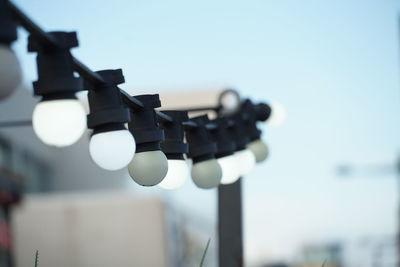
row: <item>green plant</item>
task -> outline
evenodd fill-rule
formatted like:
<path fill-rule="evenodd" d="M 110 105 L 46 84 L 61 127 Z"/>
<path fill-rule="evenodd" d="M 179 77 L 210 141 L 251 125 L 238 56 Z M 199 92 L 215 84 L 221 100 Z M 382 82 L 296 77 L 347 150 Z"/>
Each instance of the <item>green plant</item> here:
<path fill-rule="evenodd" d="M 38 250 L 36 250 L 35 257 L 35 265 L 33 266 L 38 267 L 38 260 L 39 254 Z"/>
<path fill-rule="evenodd" d="M 201 259 L 200 266 L 201 267 L 203 266 L 206 255 L 210 244 L 211 238 L 210 240 L 209 238 L 207 243 Z"/>

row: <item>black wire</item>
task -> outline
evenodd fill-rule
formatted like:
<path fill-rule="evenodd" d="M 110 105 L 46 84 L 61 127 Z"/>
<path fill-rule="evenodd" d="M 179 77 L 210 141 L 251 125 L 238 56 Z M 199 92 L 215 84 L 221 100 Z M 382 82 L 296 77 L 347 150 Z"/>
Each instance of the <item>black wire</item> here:
<path fill-rule="evenodd" d="M 29 33 L 33 35 L 37 38 L 41 40 L 40 41 L 49 46 L 58 46 L 58 45 L 51 35 L 47 33 L 39 26 L 34 22 L 21 10 L 14 4 L 10 1 L 6 1 L 6 3 L 14 16 L 14 18 L 18 21 L 20 25 L 26 29 Z"/>
<path fill-rule="evenodd" d="M 15 127 L 19 127 L 30 126 L 32 125 L 32 121 L 30 120 L 22 120 L 18 121 L 10 121 L 0 122 L 0 128 Z"/>

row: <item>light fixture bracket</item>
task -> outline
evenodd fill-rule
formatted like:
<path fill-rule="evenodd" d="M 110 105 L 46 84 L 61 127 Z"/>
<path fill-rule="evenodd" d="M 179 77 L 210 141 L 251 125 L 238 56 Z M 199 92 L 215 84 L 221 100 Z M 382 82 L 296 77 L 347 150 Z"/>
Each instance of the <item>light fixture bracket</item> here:
<path fill-rule="evenodd" d="M 88 89 L 88 97 L 90 112 L 91 113 L 87 116 L 88 128 L 94 129 L 94 134 L 101 132 L 126 129 L 124 123 L 130 121 L 130 116 L 129 109 L 125 107 L 119 89 L 117 85 L 124 83 L 124 77 L 121 69 L 117 69 L 115 70 L 104 70 L 95 72 L 104 80 L 104 83 L 96 83 L 94 84 L 88 81 L 85 81 L 85 88 Z"/>
<path fill-rule="evenodd" d="M 215 154 L 215 158 L 220 158 L 231 155 L 235 152 L 236 147 L 234 142 L 229 138 L 228 127 L 228 120 L 229 119 L 223 117 L 212 120 L 210 121 L 218 126 L 217 127 L 209 129 L 210 136 L 212 140 L 216 143 L 217 147 L 217 151 Z"/>
<path fill-rule="evenodd" d="M 240 151 L 245 149 L 247 144 L 249 143 L 249 137 L 246 135 L 245 130 L 243 118 L 243 114 L 240 112 L 236 113 L 236 114 L 229 116 L 230 122 L 229 120 L 228 132 L 231 140 L 235 143 L 236 151 Z"/>
<path fill-rule="evenodd" d="M 164 142 L 161 143 L 161 148 L 165 155 L 170 159 L 184 160 L 184 154 L 188 153 L 188 145 L 184 141 L 184 127 L 182 124 L 183 122 L 188 121 L 188 112 L 184 111 L 167 110 L 166 112 L 164 109 L 163 113 L 173 119 L 171 120 L 164 120 L 159 118 L 160 127 L 164 130 L 165 138 Z"/>
<path fill-rule="evenodd" d="M 130 131 L 135 138 L 137 146 L 135 151 L 138 153 L 148 151 L 152 151 L 161 150 L 160 144 L 164 139 L 164 132 L 159 126 L 156 113 L 155 108 L 161 107 L 161 102 L 158 94 L 148 94 L 144 95 L 135 96 L 136 99 L 143 103 L 143 107 L 138 108 L 137 106 L 130 107 L 131 117 L 131 121 L 127 124 Z"/>
<path fill-rule="evenodd" d="M 74 76 L 73 58 L 71 54 L 70 49 L 78 46 L 77 36 L 75 32 L 50 32 L 49 34 L 55 41 L 58 45 L 51 45 L 42 42 L 33 35 L 30 35 L 28 41 L 28 52 L 37 52 L 38 81 L 33 82 L 34 94 L 37 95 L 42 96 L 44 100 L 75 98 L 75 93 L 82 90 L 82 83 L 80 79 Z"/>
<path fill-rule="evenodd" d="M 195 163 L 215 158 L 215 154 L 217 151 L 217 147 L 215 143 L 210 138 L 206 125 L 209 121 L 207 114 L 190 119 L 195 122 L 197 126 L 195 127 L 189 126 L 191 127 L 185 127 L 186 139 L 189 145 L 188 157 L 192 159 L 194 164 Z"/>

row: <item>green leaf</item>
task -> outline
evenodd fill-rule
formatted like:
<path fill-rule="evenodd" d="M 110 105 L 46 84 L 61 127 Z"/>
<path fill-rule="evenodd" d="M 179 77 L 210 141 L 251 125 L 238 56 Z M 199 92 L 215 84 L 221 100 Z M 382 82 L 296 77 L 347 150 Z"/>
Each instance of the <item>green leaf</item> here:
<path fill-rule="evenodd" d="M 203 253 L 202 258 L 200 263 L 200 267 L 202 267 L 204 263 L 205 258 L 210 244 L 211 239 L 208 239 L 208 241 L 205 249 Z"/>

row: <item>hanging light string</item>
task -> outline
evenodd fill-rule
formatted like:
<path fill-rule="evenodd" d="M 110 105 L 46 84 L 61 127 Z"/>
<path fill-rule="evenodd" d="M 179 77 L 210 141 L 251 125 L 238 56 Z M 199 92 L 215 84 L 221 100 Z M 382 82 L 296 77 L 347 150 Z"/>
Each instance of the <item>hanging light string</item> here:
<path fill-rule="evenodd" d="M 38 40 L 45 45 L 51 47 L 57 47 L 58 45 L 57 41 L 49 33 L 45 31 L 12 2 L 10 1 L 5 1 L 17 22 L 30 33 L 34 38 Z M 96 84 L 102 84 L 105 82 L 103 78 L 91 69 L 78 59 L 72 56 L 74 70 L 85 80 L 91 83 Z M 128 102 L 132 105 L 138 108 L 143 108 L 143 103 L 123 90 L 119 89 L 124 101 Z M 222 108 L 221 105 L 211 107 L 202 107 L 186 109 L 186 111 L 190 112 L 205 111 L 214 111 L 218 112 Z M 162 112 L 163 111 L 156 110 L 156 115 L 164 120 L 172 121 L 172 118 Z M 0 127 L 4 127 L 13 126 L 13 122 L 0 122 Z M 195 122 L 185 122 L 185 124 L 195 126 Z M 21 125 L 30 125 L 25 120 Z M 20 125 L 19 123 L 15 123 L 15 125 Z"/>
<path fill-rule="evenodd" d="M 266 146 L 260 139 L 261 133 L 255 122 L 267 120 L 271 113 L 270 107 L 265 104 L 254 105 L 250 100 L 242 101 L 235 90 L 226 90 L 220 95 L 216 106 L 196 107 L 183 110 L 164 111 L 158 109 L 162 105 L 158 94 L 133 96 L 117 86 L 125 82 L 121 69 L 94 71 L 71 54 L 70 49 L 78 46 L 76 32 L 46 32 L 9 0 L 0 0 L 0 6 L 9 18 L 5 18 L 5 27 L 0 32 L 0 45 L 5 45 L 9 48 L 10 43 L 16 40 L 16 28 L 19 24 L 29 32 L 28 51 L 37 53 L 38 80 L 33 83 L 35 95 L 42 97 L 33 112 L 33 120 L 0 122 L 0 127 L 11 127 L 32 125 L 38 137 L 46 144 L 61 147 L 70 145 L 76 142 L 87 128 L 92 129 L 89 151 L 92 159 L 98 166 L 108 170 L 117 170 L 127 166 L 133 180 L 142 186 L 152 186 L 157 184 L 168 189 L 173 189 L 181 185 L 189 171 L 184 158 L 189 157 L 193 162 L 191 174 L 194 183 L 201 188 L 213 188 L 221 184 L 232 183 L 249 172 L 256 163 L 264 160 L 269 152 Z M 90 112 L 87 117 L 75 94 L 79 91 L 88 91 L 88 96 Z M 187 113 L 202 112 L 216 112 L 217 118 L 211 121 L 206 114 L 189 119 Z M 228 99 L 234 96 L 234 106 Z M 79 78 L 75 77 L 74 72 L 79 73 Z"/>

